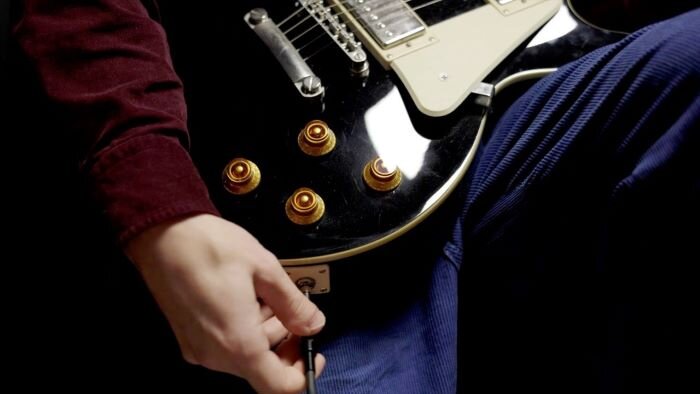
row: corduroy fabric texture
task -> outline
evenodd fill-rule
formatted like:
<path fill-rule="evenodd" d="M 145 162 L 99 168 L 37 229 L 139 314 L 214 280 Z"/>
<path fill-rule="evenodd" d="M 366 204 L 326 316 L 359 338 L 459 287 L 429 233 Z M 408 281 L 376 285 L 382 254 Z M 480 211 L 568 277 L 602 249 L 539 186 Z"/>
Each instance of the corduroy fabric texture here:
<path fill-rule="evenodd" d="M 680 253 L 697 252 L 677 225 L 692 224 L 698 208 L 698 138 L 700 111 L 700 10 L 643 29 L 617 43 L 597 50 L 537 83 L 511 107 L 498 123 L 468 175 L 468 197 L 452 238 L 416 292 L 403 290 L 405 306 L 398 313 L 392 302 L 396 296 L 356 305 L 367 314 L 391 314 L 379 324 L 352 331 L 323 342 L 321 350 L 330 361 L 319 382 L 319 393 L 453 393 L 459 376 L 461 391 L 483 393 L 533 389 L 537 392 L 622 392 L 683 375 L 683 370 L 663 366 L 680 364 L 674 355 L 683 353 L 671 331 L 677 333 L 683 319 L 665 304 L 681 296 L 683 276 L 675 275 L 688 267 L 689 260 Z M 460 369 L 457 375 L 457 311 L 459 306 Z M 649 325 L 649 316 L 666 320 Z M 644 286 L 651 279 L 656 288 Z"/>

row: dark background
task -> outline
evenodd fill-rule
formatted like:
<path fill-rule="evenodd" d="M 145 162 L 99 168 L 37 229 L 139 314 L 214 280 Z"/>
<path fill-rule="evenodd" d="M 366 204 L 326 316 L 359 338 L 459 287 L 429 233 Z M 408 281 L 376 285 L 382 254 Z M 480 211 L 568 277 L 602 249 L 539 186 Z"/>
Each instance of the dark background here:
<path fill-rule="evenodd" d="M 0 123 L 3 139 L 3 199 L 5 207 L 4 273 L 6 311 L 2 319 L 12 367 L 25 387 L 85 389 L 195 389 L 199 392 L 240 392 L 244 390 L 236 379 L 184 364 L 166 323 L 130 263 L 121 256 L 83 192 L 71 141 L 54 121 L 28 68 L 10 45 L 9 74 L 3 57 L 2 79 L 3 113 Z M 690 297 L 698 292 L 677 288 L 672 281 L 654 280 L 654 271 L 642 272 L 647 276 L 629 283 L 621 271 L 611 275 L 603 290 L 590 287 L 590 277 L 580 276 L 580 267 L 477 265 L 468 259 L 464 270 L 462 302 L 469 321 L 462 320 L 463 385 L 470 392 L 530 391 L 539 392 L 634 392 L 649 388 L 672 392 L 684 387 L 697 372 L 697 358 L 682 360 L 691 352 L 697 331 L 691 330 L 690 317 L 697 314 L 697 305 Z M 430 261 L 450 228 L 460 199 L 455 197 L 422 227 L 387 247 L 362 257 L 365 265 L 388 260 Z M 362 298 L 382 297 L 381 292 L 368 292 Z M 414 266 L 413 276 L 424 272 L 425 266 Z M 411 281 L 412 275 L 396 274 L 399 280 Z M 192 12 L 215 12 L 198 8 Z M 691 287 L 693 276 L 686 272 Z M 697 227 L 690 234 L 697 238 Z"/>

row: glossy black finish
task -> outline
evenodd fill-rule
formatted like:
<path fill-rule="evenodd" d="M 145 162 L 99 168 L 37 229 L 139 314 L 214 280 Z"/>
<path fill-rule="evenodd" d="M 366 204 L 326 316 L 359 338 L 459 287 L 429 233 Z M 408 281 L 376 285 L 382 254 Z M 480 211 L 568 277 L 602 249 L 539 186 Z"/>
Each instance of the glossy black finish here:
<path fill-rule="evenodd" d="M 485 0 L 443 0 L 435 4 L 427 5 L 434 0 L 413 0 L 408 3 L 412 8 L 416 8 L 416 12 L 425 23 L 429 26 L 440 22 L 463 13 L 485 5 Z"/>
<path fill-rule="evenodd" d="M 416 110 L 395 76 L 370 59 L 370 77 L 362 79 L 350 76 L 348 59 L 325 37 L 317 38 L 321 29 L 310 30 L 294 42 L 299 47 L 311 42 L 301 53 L 308 55 L 313 47 L 324 48 L 308 61 L 327 88 L 323 103 L 302 99 L 280 67 L 255 35 L 243 21 L 243 15 L 251 8 L 264 6 L 277 23 L 294 11 L 293 2 L 236 1 L 217 4 L 218 9 L 185 9 L 183 4 L 163 3 L 163 23 L 169 33 L 176 69 L 184 80 L 189 108 L 193 157 L 207 184 L 214 202 L 225 217 L 245 227 L 281 259 L 305 258 L 341 252 L 368 244 L 403 228 L 445 193 L 446 183 L 464 161 L 474 141 L 483 109 L 468 101 L 451 115 L 440 119 L 424 116 Z M 535 47 L 522 49 L 488 78 L 495 81 L 516 71 L 533 67 L 557 66 L 594 48 L 617 38 L 585 26 L 578 26 L 569 35 Z M 326 214 L 317 224 L 306 227 L 293 224 L 285 217 L 284 203 L 293 191 L 301 186 L 313 188 L 326 202 Z M 235 157 L 244 157 L 256 162 L 262 172 L 262 181 L 257 191 L 245 196 L 232 196 L 222 187 L 221 175 L 226 162 Z M 390 193 L 378 193 L 369 189 L 362 180 L 362 169 L 367 162 L 379 154 L 395 155 L 404 175 L 402 184 Z M 320 119 L 328 123 L 337 135 L 337 148 L 326 157 L 305 156 L 297 147 L 297 133 L 311 119 Z M 309 25 L 303 23 L 288 36 L 304 32 Z M 401 118 L 413 120 L 402 127 Z M 291 21 L 281 28 L 287 29 L 297 22 Z"/>

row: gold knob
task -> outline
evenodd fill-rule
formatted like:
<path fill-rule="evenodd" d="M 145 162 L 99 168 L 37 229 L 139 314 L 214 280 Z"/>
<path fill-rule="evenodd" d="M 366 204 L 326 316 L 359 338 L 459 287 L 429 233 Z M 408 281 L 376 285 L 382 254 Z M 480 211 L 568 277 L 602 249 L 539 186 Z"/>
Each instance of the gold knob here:
<path fill-rule="evenodd" d="M 336 143 L 336 139 L 335 135 L 325 122 L 318 120 L 313 120 L 306 125 L 298 135 L 298 145 L 303 152 L 311 156 L 321 156 L 326 154 L 333 150 Z"/>
<path fill-rule="evenodd" d="M 302 187 L 296 190 L 288 199 L 285 206 L 285 211 L 288 218 L 293 222 L 300 225 L 305 225 L 312 224 L 321 219 L 325 211 L 325 205 L 323 199 L 311 189 Z"/>
<path fill-rule="evenodd" d="M 402 178 L 401 173 L 396 167 L 392 168 L 387 167 L 381 158 L 376 158 L 365 165 L 363 172 L 363 178 L 365 182 L 371 189 L 382 192 L 387 192 L 393 190 L 399 186 Z"/>
<path fill-rule="evenodd" d="M 243 158 L 233 158 L 226 166 L 223 172 L 222 178 L 225 189 L 231 193 L 237 195 L 247 194 L 255 189 L 259 185 L 261 177 L 260 171 L 257 165 L 251 161 Z"/>

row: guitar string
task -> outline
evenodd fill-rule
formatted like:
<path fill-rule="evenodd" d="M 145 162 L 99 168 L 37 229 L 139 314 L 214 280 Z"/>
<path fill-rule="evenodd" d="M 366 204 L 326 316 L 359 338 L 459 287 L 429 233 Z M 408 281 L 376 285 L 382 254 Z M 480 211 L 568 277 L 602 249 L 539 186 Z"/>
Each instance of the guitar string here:
<path fill-rule="evenodd" d="M 305 22 L 309 20 L 313 15 L 309 14 L 291 27 L 282 33 L 286 35 L 293 30 L 300 26 Z M 304 6 L 298 6 L 300 7 L 277 25 L 279 27 L 291 20 L 297 14 L 306 9 Z M 320 26 L 320 23 L 313 23 L 312 25 L 300 34 L 290 40 L 292 43 L 311 31 Z M 309 41 L 301 47 L 296 50 L 300 53 L 304 49 L 311 45 L 319 39 L 328 35 L 321 33 Z M 305 61 L 326 48 L 334 42 L 331 41 L 306 58 L 304 58 Z M 333 4 L 328 8 L 337 8 L 342 4 L 345 5 L 351 0 L 341 1 L 337 4 Z M 340 13 L 330 15 L 333 17 L 342 14 Z M 407 3 L 413 0 L 406 0 Z M 316 22 L 315 18 L 312 22 Z"/>
<path fill-rule="evenodd" d="M 309 14 L 294 25 L 288 29 L 284 31 L 285 36 L 286 35 L 293 30 L 303 23 L 313 17 Z M 341 1 L 337 4 L 332 4 L 327 8 L 334 9 L 332 8 L 337 8 L 341 5 L 344 5 L 343 6 L 348 4 L 350 0 Z M 342 14 L 343 13 L 338 13 L 334 14 L 331 14 L 331 17 L 335 17 Z M 300 10 L 305 8 L 304 6 L 300 6 Z M 289 19 L 290 18 L 285 18 L 285 20 Z M 320 26 L 319 24 L 315 24 L 315 25 Z M 323 1 L 325 0 L 320 0 Z M 315 18 L 314 21 L 315 23 Z"/>
<path fill-rule="evenodd" d="M 288 34 L 300 26 L 305 22 L 312 18 L 312 14 L 309 14 L 288 29 L 282 32 L 286 35 Z M 410 9 L 415 11 L 429 5 L 431 5 L 445 0 L 435 0 Z M 292 42 L 316 27 L 321 25 L 317 23 L 310 28 L 290 40 Z M 328 7 L 329 9 L 337 8 L 341 5 L 347 5 L 350 0 L 340 1 L 339 4 L 333 4 Z M 292 17 L 301 11 L 304 7 L 300 5 L 300 8 L 288 17 L 282 22 L 288 21 Z M 331 13 L 331 17 L 341 16 L 346 13 L 342 11 L 335 13 Z M 414 0 L 404 0 L 404 3 L 408 3 Z M 399 13 L 398 9 L 396 12 L 392 12 L 388 15 Z M 281 23 L 277 26 L 279 27 L 283 24 Z"/>
<path fill-rule="evenodd" d="M 276 25 L 281 28 L 282 25 L 286 23 L 290 20 L 301 11 L 305 10 L 304 6 L 299 6 L 299 8 L 280 22 Z M 341 0 L 337 3 L 332 4 L 327 8 L 336 8 L 340 6 L 342 3 L 342 5 L 346 5 L 348 4 L 350 0 Z M 307 15 L 301 22 L 305 21 L 311 17 L 311 15 Z M 402 1 L 406 4 L 414 0 L 406 0 Z M 340 13 L 333 15 L 334 16 L 340 15 Z"/>
<path fill-rule="evenodd" d="M 430 6 L 443 1 L 444 0 L 433 0 L 426 3 L 420 5 L 413 8 L 411 9 L 414 11 Z"/>
<path fill-rule="evenodd" d="M 290 42 L 294 42 L 309 32 L 320 26 L 320 23 L 315 23 L 304 31 L 293 38 L 290 39 Z M 313 16 L 310 14 L 304 18 L 296 24 L 284 32 L 285 35 L 298 27 Z M 444 0 L 432 0 L 431 2 L 423 4 L 411 9 L 416 10 L 435 3 L 443 1 Z M 334 18 L 345 13 L 341 11 L 334 14 L 332 12 L 330 17 Z M 401 11 L 398 10 L 390 12 L 387 16 L 389 17 L 393 14 L 397 14 Z M 339 4 L 333 4 L 328 8 L 334 8 L 339 6 Z M 350 0 L 345 1 L 341 1 L 340 4 L 346 5 Z M 404 0 L 405 4 L 413 0 Z M 312 22 L 316 22 L 315 18 Z M 321 35 L 325 35 L 322 32 Z"/>
<path fill-rule="evenodd" d="M 318 26 L 321 26 L 318 24 L 313 24 L 312 26 L 308 28 L 304 31 L 293 38 L 289 41 L 293 43 L 296 41 L 307 33 L 313 30 Z M 324 36 L 324 34 L 320 34 L 319 36 Z"/>
<path fill-rule="evenodd" d="M 332 41 L 330 41 L 324 45 L 320 48 L 308 56 L 303 58 L 305 60 L 303 61 L 308 61 L 310 59 L 314 56 L 318 54 L 325 49 L 330 46 L 335 42 Z"/>
<path fill-rule="evenodd" d="M 324 37 L 327 37 L 327 35 L 323 34 L 319 34 L 321 35 L 318 35 L 297 49 L 300 53 L 302 51 L 320 39 Z M 330 41 L 331 43 L 334 41 Z"/>
<path fill-rule="evenodd" d="M 309 55 L 303 58 L 305 62 L 317 55 L 330 46 L 335 42 L 331 40 Z M 301 47 L 297 49 L 301 55 L 301 50 L 307 47 L 317 40 L 323 37 L 328 37 L 326 33 L 321 33 Z M 410 9 L 416 11 L 414 10 L 420 9 L 441 2 L 445 0 L 433 0 Z M 320 25 L 317 23 L 296 37 L 289 41 L 292 42 Z M 344 12 L 340 12 L 335 15 L 340 15 Z M 413 0 L 405 0 L 406 3 Z M 341 1 L 341 3 L 347 3 L 347 1 Z M 309 15 L 305 20 L 312 16 Z"/>
<path fill-rule="evenodd" d="M 290 40 L 292 43 L 321 25 L 315 22 L 312 26 Z M 325 32 L 318 35 L 299 48 L 298 51 L 300 52 L 321 38 L 327 36 Z M 423 8 L 432 5 L 442 2 L 443 0 L 433 0 L 409 9 L 416 11 Z M 298 27 L 303 23 L 311 18 L 313 16 L 309 14 L 300 21 L 284 32 L 285 35 Z M 332 45 L 333 41 L 331 41 L 310 55 L 304 58 L 305 61 L 316 55 L 329 46 Z M 305 8 L 302 6 L 291 15 L 281 22 L 278 26 L 286 22 Z M 340 4 L 333 4 L 328 8 L 337 8 L 341 4 L 347 4 L 349 0 L 347 1 L 340 1 Z M 333 17 L 344 14 L 345 12 L 341 11 L 331 16 Z M 405 0 L 404 3 L 408 3 L 414 0 Z"/>
<path fill-rule="evenodd" d="M 283 20 L 276 25 L 279 27 L 280 27 L 287 22 L 296 15 L 300 12 L 305 9 L 303 6 L 301 6 L 295 11 Z"/>
<path fill-rule="evenodd" d="M 307 48 L 321 38 L 328 36 L 322 33 L 313 38 L 297 49 L 300 52 Z M 309 28 L 289 41 L 293 42 L 310 31 L 319 26 L 316 22 Z M 317 53 L 326 48 L 334 42 L 331 41 L 315 52 L 304 59 L 305 60 L 309 59 Z M 305 8 L 301 7 L 293 14 L 296 14 Z M 424 7 L 424 5 L 422 5 L 413 9 L 418 9 Z M 405 0 L 405 4 L 412 1 L 414 0 Z M 335 4 L 331 7 L 336 7 L 339 5 Z M 312 15 L 309 15 L 305 20 L 309 18 Z M 348 3 L 346 1 L 342 2 L 343 3 Z M 333 15 L 340 15 L 340 13 Z M 439 0 L 437 1 L 443 1 Z"/>
<path fill-rule="evenodd" d="M 312 25 L 304 31 L 289 40 L 293 43 L 306 34 L 321 26 L 314 18 Z M 327 36 L 324 31 L 297 49 L 300 52 L 317 41 L 319 39 Z M 306 21 L 313 17 L 309 14 L 293 26 L 285 31 L 284 34 L 286 35 Z M 329 46 L 334 42 L 330 41 L 310 55 L 304 58 L 305 61 L 316 55 Z M 347 5 L 350 0 L 341 1 L 331 5 L 327 8 L 337 8 L 341 5 Z M 343 14 L 342 11 L 331 15 L 333 18 Z M 302 6 L 293 14 L 296 14 L 305 8 Z M 406 3 L 414 0 L 405 0 Z M 288 16 L 285 21 L 291 19 Z M 280 23 L 279 27 L 283 23 Z"/>

